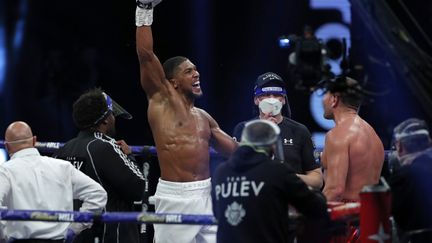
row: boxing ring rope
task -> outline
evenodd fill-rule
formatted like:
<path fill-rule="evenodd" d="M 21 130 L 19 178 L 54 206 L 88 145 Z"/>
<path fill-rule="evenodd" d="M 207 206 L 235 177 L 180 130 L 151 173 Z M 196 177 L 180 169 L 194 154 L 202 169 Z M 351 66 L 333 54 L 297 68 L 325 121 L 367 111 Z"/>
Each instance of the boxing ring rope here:
<path fill-rule="evenodd" d="M 360 206 L 361 206 L 359 202 L 347 203 L 336 203 L 329 202 L 328 205 L 329 209 L 328 210 L 330 217 L 331 220 L 342 220 L 357 219 L 360 214 Z"/>
<path fill-rule="evenodd" d="M 0 209 L 0 220 L 21 221 L 37 221 L 60 222 L 93 222 L 97 221 L 107 223 L 114 223 L 121 222 L 125 223 L 150 224 L 179 224 L 202 225 L 216 225 L 217 221 L 215 217 L 211 215 L 183 214 L 165 213 L 167 214 L 144 212 L 113 212 L 99 213 L 72 211 L 31 210 L 16 210 Z M 332 220 L 340 220 L 345 219 L 348 217 L 358 217 L 360 210 L 360 203 L 348 203 L 328 209 L 330 216 Z M 293 218 L 301 217 L 301 214 L 295 213 L 289 216 Z"/>
<path fill-rule="evenodd" d="M 58 142 L 41 142 L 37 141 L 35 145 L 35 146 L 40 152 L 44 153 L 49 153 L 59 149 L 64 145 L 64 143 Z M 156 148 L 153 146 L 139 146 L 129 145 L 130 149 L 133 154 L 148 154 L 156 156 L 157 155 Z M 4 140 L 0 140 L 0 148 L 5 148 L 5 142 Z M 214 149 L 212 153 L 215 153 Z"/>
<path fill-rule="evenodd" d="M 41 142 L 37 141 L 35 145 L 35 146 L 40 152 L 44 153 L 51 153 L 56 150 L 60 149 L 64 144 L 65 143 L 57 142 Z M 129 146 L 131 150 L 132 154 L 136 155 L 149 154 L 147 155 L 157 156 L 157 151 L 155 146 L 144 145 L 144 146 L 133 145 L 129 145 Z M 217 152 L 212 148 L 211 147 L 209 151 L 211 156 L 219 156 Z M 0 148 L 5 148 L 4 142 L 6 142 L 4 140 L 0 140 Z"/>
<path fill-rule="evenodd" d="M 133 155 L 148 155 L 157 156 L 157 151 L 155 146 L 145 145 L 141 146 L 137 145 L 129 145 L 129 146 Z M 44 153 L 51 153 L 56 150 L 60 148 L 64 145 L 64 143 L 58 142 L 38 142 L 40 141 L 36 142 L 35 146 L 40 152 Z M 214 149 L 210 147 L 209 152 L 211 156 L 216 157 L 221 157 Z M 320 156 L 320 152 L 322 152 L 322 149 L 317 149 L 314 152 L 314 156 L 317 158 L 321 157 Z M 4 140 L 0 140 L 0 148 L 5 148 L 4 142 L 6 142 Z M 387 160 L 388 156 L 391 151 L 387 150 L 385 152 L 385 158 L 383 159 Z"/>
<path fill-rule="evenodd" d="M 198 225 L 217 225 L 217 221 L 215 217 L 211 215 L 181 214 L 166 214 L 143 212 L 117 212 L 95 213 L 89 212 L 67 211 L 33 210 L 16 210 L 0 209 L 0 220 L 19 221 L 33 221 L 56 222 L 70 223 L 75 222 L 88 222 L 92 223 L 96 222 L 111 223 L 122 223 L 153 224 L 175 224 Z M 359 219 L 360 203 L 345 203 L 347 204 L 338 205 L 333 207 L 329 207 L 328 211 L 332 220 Z M 290 211 L 289 217 L 292 219 L 297 219 L 303 216 L 294 210 L 293 212 Z M 355 242 L 357 241 L 342 241 L 345 243 Z"/>
<path fill-rule="evenodd" d="M 146 213 L 138 212 L 117 212 L 95 213 L 90 212 L 68 211 L 33 210 L 14 210 L 0 209 L 0 220 L 21 221 L 38 221 L 61 222 L 93 222 L 97 221 L 107 223 L 115 223 L 119 222 L 124 223 L 135 223 L 140 224 L 144 223 L 149 224 L 180 224 L 203 225 L 213 225 L 217 224 L 216 219 L 211 215 L 179 214 L 165 214 L 144 212 Z"/>
<path fill-rule="evenodd" d="M 56 222 L 70 223 L 75 222 L 88 222 L 92 223 L 96 222 L 111 223 L 125 223 L 150 224 L 175 224 L 198 225 L 216 225 L 217 221 L 215 217 L 211 215 L 183 214 L 166 214 L 143 212 L 113 212 L 99 213 L 72 211 L 29 210 L 16 210 L 0 209 L 0 220 L 17 221 L 33 221 Z M 348 203 L 328 208 L 331 220 L 359 219 L 360 203 Z M 289 218 L 296 219 L 300 218 L 303 216 L 295 211 L 289 214 Z M 355 242 L 357 241 L 344 241 L 344 243 Z"/>

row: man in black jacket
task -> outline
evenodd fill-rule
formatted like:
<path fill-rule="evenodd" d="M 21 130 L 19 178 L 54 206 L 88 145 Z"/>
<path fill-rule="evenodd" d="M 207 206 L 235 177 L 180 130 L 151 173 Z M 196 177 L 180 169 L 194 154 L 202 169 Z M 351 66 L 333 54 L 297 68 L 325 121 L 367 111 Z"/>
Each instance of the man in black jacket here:
<path fill-rule="evenodd" d="M 57 152 L 56 157 L 68 160 L 77 168 L 102 185 L 107 192 L 108 196 L 108 201 L 106 207 L 106 211 L 133 211 L 134 207 L 133 202 L 142 200 L 142 196 L 144 191 L 144 178 L 131 153 L 129 146 L 123 140 L 119 141 L 114 140 L 115 132 L 115 117 L 119 116 L 130 120 L 132 116 L 128 113 L 105 93 L 100 89 L 92 89 L 86 93 L 82 94 L 73 105 L 73 121 L 80 130 L 79 134 L 74 138 L 69 141 Z M 93 237 L 98 237 L 100 242 L 115 242 L 132 243 L 139 242 L 139 234 L 137 224 L 124 224 L 115 223 L 111 224 L 96 225 L 89 231 L 81 233 L 74 242 L 93 242 Z"/>
<path fill-rule="evenodd" d="M 288 228 L 286 227 L 289 223 L 288 210 L 288 204 L 293 205 L 300 213 L 309 218 L 327 221 L 328 217 L 326 200 L 320 192 L 310 190 L 307 186 L 286 163 L 272 160 L 272 156 L 283 156 L 282 145 L 279 138 L 280 130 L 276 124 L 270 121 L 261 119 L 248 122 L 243 130 L 240 146 L 226 163 L 219 164 L 212 178 L 212 197 L 214 214 L 218 221 L 217 243 L 234 242 L 238 243 L 245 242 L 288 242 Z M 313 242 L 321 242 L 325 240 L 317 239 Z"/>

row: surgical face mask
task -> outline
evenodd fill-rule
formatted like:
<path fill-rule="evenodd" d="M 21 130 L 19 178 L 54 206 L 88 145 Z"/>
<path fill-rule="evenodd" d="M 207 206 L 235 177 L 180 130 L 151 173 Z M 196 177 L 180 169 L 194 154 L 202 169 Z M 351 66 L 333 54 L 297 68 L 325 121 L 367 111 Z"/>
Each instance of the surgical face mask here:
<path fill-rule="evenodd" d="M 275 98 L 265 98 L 259 102 L 259 107 L 262 113 L 269 114 L 269 113 L 273 116 L 277 115 L 281 112 L 282 106 L 282 102 Z"/>

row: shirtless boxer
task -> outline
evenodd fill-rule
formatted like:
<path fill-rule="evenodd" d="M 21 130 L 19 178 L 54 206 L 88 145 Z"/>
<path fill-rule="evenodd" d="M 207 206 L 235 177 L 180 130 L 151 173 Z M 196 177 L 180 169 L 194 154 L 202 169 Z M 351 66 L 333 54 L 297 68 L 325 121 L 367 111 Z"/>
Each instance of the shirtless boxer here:
<path fill-rule="evenodd" d="M 334 120 L 336 125 L 326 135 L 324 149 L 321 157 L 325 174 L 324 180 L 325 184 L 323 192 L 328 201 L 355 201 L 359 200 L 359 194 L 364 186 L 378 183 L 380 176 L 384 160 L 384 150 L 382 142 L 372 127 L 357 114 L 362 97 L 362 93 L 360 85 L 354 79 L 341 77 L 324 83 L 325 94 L 323 98 L 324 118 Z"/>
<path fill-rule="evenodd" d="M 194 106 L 195 99 L 203 95 L 200 86 L 200 76 L 195 65 L 188 59 L 184 57 L 175 57 L 167 60 L 163 66 L 153 52 L 153 42 L 151 26 L 153 18 L 153 9 L 160 1 L 138 0 L 136 14 L 136 35 L 137 51 L 140 64 L 141 84 L 147 96 L 148 102 L 148 119 L 156 145 L 161 174 L 155 195 L 155 212 L 161 213 L 206 214 L 212 214 L 212 210 L 210 193 L 211 187 L 209 165 L 209 150 L 211 146 L 218 152 L 224 155 L 230 155 L 238 145 L 231 137 L 221 130 L 218 124 L 207 112 Z M 155 224 L 155 242 L 215 242 L 216 227 L 212 226 L 184 225 L 169 225 Z"/>

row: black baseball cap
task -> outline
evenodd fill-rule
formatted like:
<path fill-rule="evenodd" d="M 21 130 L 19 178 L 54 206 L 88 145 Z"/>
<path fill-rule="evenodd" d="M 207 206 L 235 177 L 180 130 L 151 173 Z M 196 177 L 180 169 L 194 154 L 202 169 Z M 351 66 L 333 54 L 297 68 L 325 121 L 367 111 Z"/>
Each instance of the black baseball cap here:
<path fill-rule="evenodd" d="M 254 91 L 254 95 L 256 96 L 264 94 L 273 94 L 286 95 L 286 91 L 285 87 L 286 85 L 282 78 L 278 75 L 272 72 L 266 72 L 266 73 L 259 75 L 255 83 Z"/>

